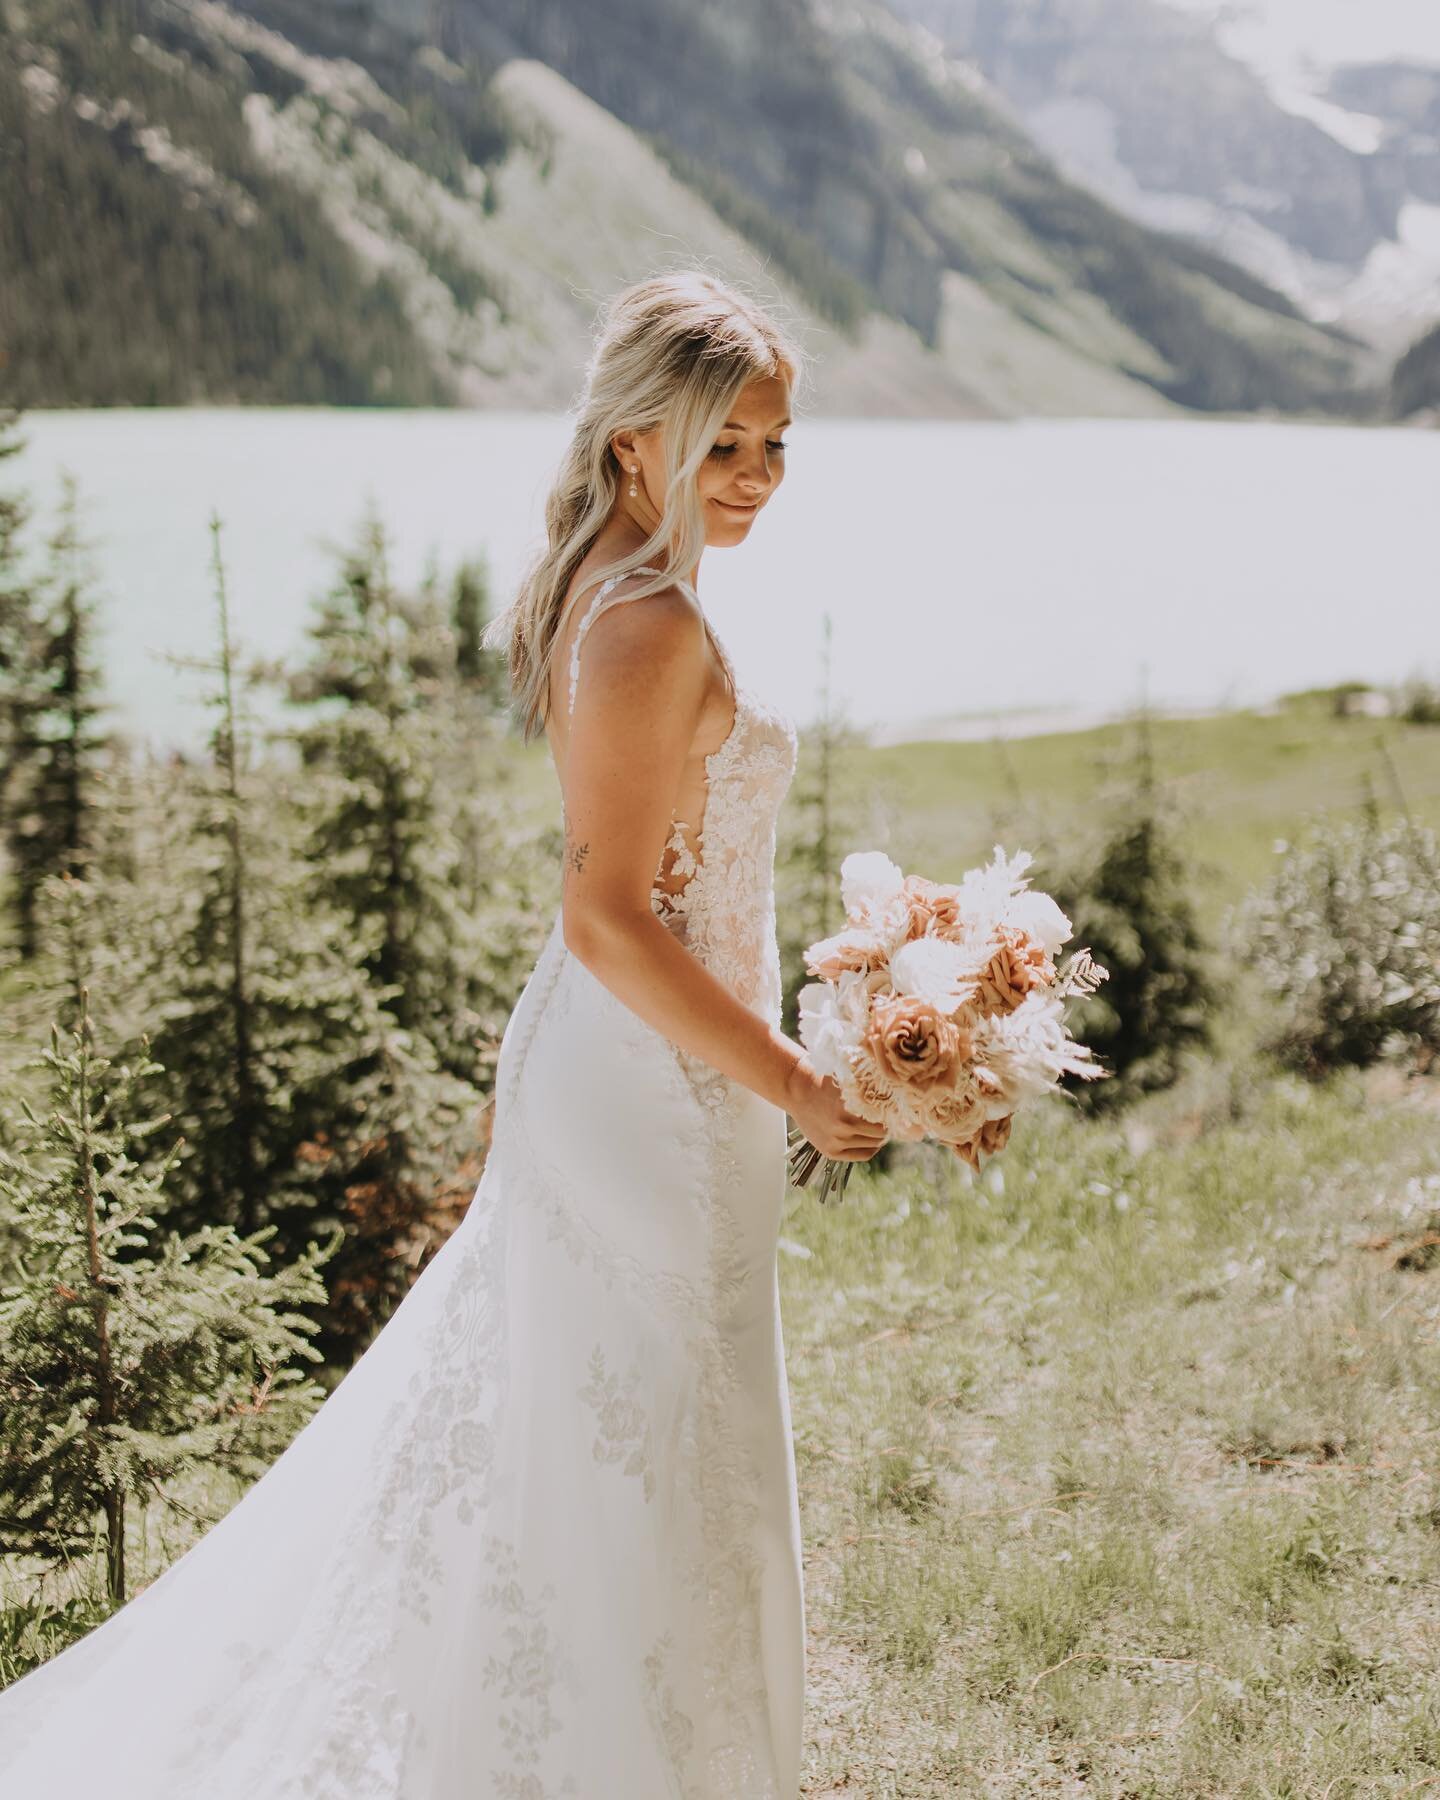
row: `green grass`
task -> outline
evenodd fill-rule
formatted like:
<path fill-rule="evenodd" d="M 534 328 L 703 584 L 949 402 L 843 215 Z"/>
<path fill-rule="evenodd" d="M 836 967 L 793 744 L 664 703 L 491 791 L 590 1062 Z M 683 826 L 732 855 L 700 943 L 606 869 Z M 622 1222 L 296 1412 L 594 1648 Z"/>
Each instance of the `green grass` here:
<path fill-rule="evenodd" d="M 1083 1122 L 1058 1106 L 1022 1121 L 1006 1154 L 979 1179 L 923 1146 L 879 1178 L 861 1173 L 838 1208 L 792 1195 L 781 1274 L 806 1542 L 810 1667 L 806 1796 L 1105 1795 L 1355 1796 L 1440 1784 L 1440 1353 L 1440 1275 L 1395 1266 L 1440 1209 L 1440 1085 L 1351 1075 L 1317 1091 L 1255 1068 L 1226 1075 L 1211 1065 L 1119 1127 Z"/>
<path fill-rule="evenodd" d="M 1333 717 L 1323 696 L 1305 696 L 1271 714 L 1241 710 L 1197 719 L 1156 719 L 1149 727 L 1156 775 L 1183 818 L 1186 845 L 1205 878 L 1197 894 L 1206 924 L 1214 927 L 1227 906 L 1270 875 L 1278 843 L 1296 838 L 1312 816 L 1357 816 L 1371 791 L 1384 813 L 1396 812 L 1401 794 L 1416 819 L 1440 826 L 1440 728 L 1373 719 Z M 1118 723 L 1082 732 L 1060 733 L 1005 742 L 931 742 L 888 746 L 856 754 L 855 774 L 881 784 L 881 817 L 892 826 L 892 856 L 938 879 L 951 879 L 987 854 L 994 841 L 1032 848 L 1047 830 L 1064 842 L 1084 836 L 1088 809 L 1105 789 L 1125 779 L 1134 761 L 1138 733 L 1134 724 Z"/>

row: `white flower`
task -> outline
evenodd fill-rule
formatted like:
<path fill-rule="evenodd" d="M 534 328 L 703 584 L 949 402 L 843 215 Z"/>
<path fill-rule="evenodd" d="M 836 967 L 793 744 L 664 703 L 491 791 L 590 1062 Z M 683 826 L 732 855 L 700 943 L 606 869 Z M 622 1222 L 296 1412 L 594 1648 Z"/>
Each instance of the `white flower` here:
<path fill-rule="evenodd" d="M 1036 988 L 1010 1014 L 982 1016 L 976 1026 L 976 1059 L 998 1078 L 1007 1110 L 1014 1110 L 1026 1100 L 1051 1091 L 1066 1072 L 1092 1078 L 1101 1071 L 1088 1060 L 1093 1052 L 1070 1037 L 1064 1023 L 1062 1002 L 1051 991 Z"/>
<path fill-rule="evenodd" d="M 870 908 L 878 908 L 902 891 L 904 878 L 898 866 L 881 851 L 853 852 L 844 858 L 841 865 L 842 902 L 848 914 L 854 916 L 862 914 Z"/>
<path fill-rule="evenodd" d="M 1014 900 L 1029 885 L 1025 871 L 1034 859 L 1028 851 L 1020 851 L 1008 858 L 1002 846 L 995 845 L 991 863 L 967 871 L 959 882 L 962 915 L 984 925 L 996 923 L 1007 913 Z"/>
<path fill-rule="evenodd" d="M 973 993 L 977 976 L 988 960 L 988 949 L 978 956 L 961 944 L 924 935 L 907 943 L 892 953 L 890 960 L 891 981 L 895 992 L 921 999 L 944 1014 L 950 1014 Z"/>
<path fill-rule="evenodd" d="M 1070 938 L 1073 930 L 1071 921 L 1048 894 L 1032 890 L 1017 895 L 1005 909 L 1006 922 L 1024 930 L 1031 939 L 1040 944 L 1047 954 L 1053 957 Z"/>
<path fill-rule="evenodd" d="M 814 981 L 799 990 L 799 1035 L 818 1074 L 830 1077 L 844 1086 L 853 1077 L 848 1053 L 861 1044 L 868 1012 L 868 991 L 863 977 L 847 970 L 836 983 Z"/>

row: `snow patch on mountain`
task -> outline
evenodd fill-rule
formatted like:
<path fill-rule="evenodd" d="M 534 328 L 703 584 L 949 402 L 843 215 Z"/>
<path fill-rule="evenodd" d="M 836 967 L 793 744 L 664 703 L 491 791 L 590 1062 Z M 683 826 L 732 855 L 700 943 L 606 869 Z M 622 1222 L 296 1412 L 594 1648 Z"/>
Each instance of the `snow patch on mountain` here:
<path fill-rule="evenodd" d="M 1346 291 L 1340 316 L 1345 322 L 1368 328 L 1373 339 L 1397 346 L 1407 341 L 1417 327 L 1433 320 L 1436 309 L 1436 296 L 1440 291 L 1440 206 L 1411 200 L 1402 208 L 1396 240 L 1377 244 L 1358 277 L 1353 278 Z"/>
<path fill-rule="evenodd" d="M 1224 51 L 1260 78 L 1274 103 L 1285 112 L 1315 124 L 1346 149 L 1364 156 L 1375 154 L 1383 145 L 1387 128 L 1383 120 L 1346 109 L 1322 96 L 1339 55 L 1332 58 L 1315 52 L 1314 43 L 1326 41 L 1322 24 L 1316 37 L 1306 37 L 1304 25 L 1289 18 L 1284 7 L 1258 0 L 1240 8 L 1224 0 L 1163 0 L 1173 10 L 1203 16 L 1212 22 L 1216 40 Z M 1379 37 L 1374 42 L 1383 46 L 1390 39 Z"/>
<path fill-rule="evenodd" d="M 1387 131 L 1384 121 L 1372 116 L 1350 111 L 1291 81 L 1270 79 L 1267 84 L 1273 99 L 1285 111 L 1314 123 L 1345 148 L 1360 155 L 1372 155 L 1382 147 Z"/>
<path fill-rule="evenodd" d="M 1218 199 L 1145 187 L 1119 154 L 1119 123 L 1112 110 L 1096 98 L 1069 94 L 1027 109 L 1026 121 L 1036 138 L 1068 173 L 1147 226 L 1192 238 L 1247 268 L 1294 301 L 1318 321 L 1344 325 L 1388 348 L 1409 341 L 1417 324 L 1433 316 L 1440 279 L 1440 207 L 1412 200 L 1402 207 L 1396 237 L 1379 242 L 1359 269 L 1313 257 L 1265 223 L 1265 213 L 1283 210 L 1287 197 L 1234 181 Z M 1377 148 L 1373 138 L 1347 146 L 1368 153 Z M 1383 123 L 1370 121 L 1382 133 Z"/>

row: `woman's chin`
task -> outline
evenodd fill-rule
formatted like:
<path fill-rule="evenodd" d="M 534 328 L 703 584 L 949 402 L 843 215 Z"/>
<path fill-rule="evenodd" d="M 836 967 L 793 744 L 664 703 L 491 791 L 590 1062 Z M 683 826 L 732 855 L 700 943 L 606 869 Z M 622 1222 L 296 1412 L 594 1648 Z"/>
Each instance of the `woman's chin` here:
<path fill-rule="evenodd" d="M 742 511 L 728 509 L 716 503 L 708 509 L 706 537 L 707 544 L 716 545 L 734 544 L 744 539 L 758 514 L 758 508 Z"/>

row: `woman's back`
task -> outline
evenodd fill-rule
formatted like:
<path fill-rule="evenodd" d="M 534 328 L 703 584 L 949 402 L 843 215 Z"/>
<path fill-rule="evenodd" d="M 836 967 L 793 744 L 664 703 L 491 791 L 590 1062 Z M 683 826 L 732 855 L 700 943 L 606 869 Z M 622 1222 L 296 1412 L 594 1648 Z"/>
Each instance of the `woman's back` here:
<path fill-rule="evenodd" d="M 793 724 L 739 684 L 730 656 L 705 616 L 693 587 L 678 581 L 670 592 L 633 598 L 640 576 L 586 585 L 582 571 L 571 591 L 579 596 L 563 620 L 551 673 L 553 711 L 546 730 L 563 791 L 566 785 L 569 727 L 581 689 L 589 636 L 599 619 L 627 604 L 637 612 L 682 602 L 699 612 L 711 658 L 706 696 L 675 793 L 670 797 L 669 828 L 652 880 L 651 907 L 735 989 L 752 1002 L 762 996 L 778 1008 L 778 966 L 772 970 L 774 820 L 795 768 L 796 740 Z M 644 620 L 631 635 L 634 653 L 644 658 Z M 606 719 L 606 729 L 624 729 L 624 716 Z"/>

